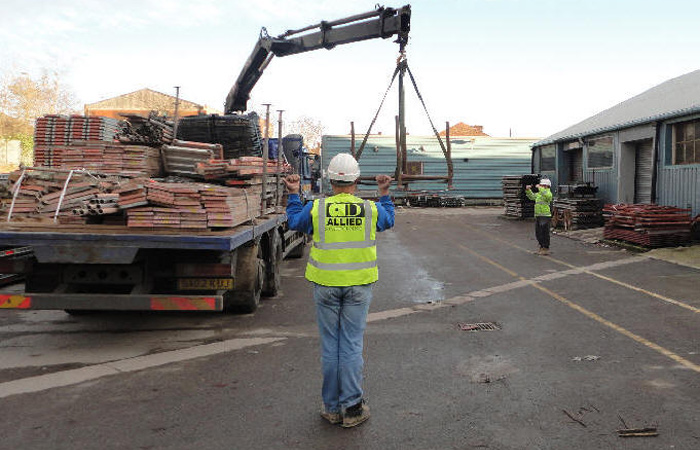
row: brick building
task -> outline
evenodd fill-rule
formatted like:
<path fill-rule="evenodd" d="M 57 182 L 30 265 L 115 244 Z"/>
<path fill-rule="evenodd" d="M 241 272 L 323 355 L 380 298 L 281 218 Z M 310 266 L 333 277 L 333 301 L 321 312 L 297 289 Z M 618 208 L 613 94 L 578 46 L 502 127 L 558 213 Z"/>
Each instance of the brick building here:
<path fill-rule="evenodd" d="M 166 115 L 170 117 L 174 116 L 176 97 L 146 88 L 134 92 L 84 105 L 84 115 L 110 117 L 118 119 L 123 118 L 118 114 L 125 113 L 146 115 L 151 111 L 158 111 L 159 115 Z M 181 117 L 200 114 L 217 113 L 217 111 L 213 111 L 205 105 L 201 105 L 187 100 L 179 99 L 178 115 Z"/>

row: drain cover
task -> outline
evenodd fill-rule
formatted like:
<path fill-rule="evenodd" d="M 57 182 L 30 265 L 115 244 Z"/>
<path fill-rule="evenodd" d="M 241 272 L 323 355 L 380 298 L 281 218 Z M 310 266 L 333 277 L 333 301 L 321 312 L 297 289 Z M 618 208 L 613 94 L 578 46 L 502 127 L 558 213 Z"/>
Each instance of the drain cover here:
<path fill-rule="evenodd" d="M 460 330 L 465 331 L 488 331 L 499 330 L 501 327 L 497 323 L 491 322 L 484 323 L 459 323 L 458 326 Z"/>

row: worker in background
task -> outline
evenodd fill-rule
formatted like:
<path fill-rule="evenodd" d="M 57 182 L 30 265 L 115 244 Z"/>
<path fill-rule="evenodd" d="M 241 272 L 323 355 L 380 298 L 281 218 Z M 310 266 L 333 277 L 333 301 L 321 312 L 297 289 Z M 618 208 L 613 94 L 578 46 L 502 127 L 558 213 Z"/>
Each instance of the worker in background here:
<path fill-rule="evenodd" d="M 541 255 L 549 255 L 550 239 L 551 210 L 550 206 L 553 197 L 551 191 L 551 181 L 545 178 L 540 180 L 537 186 L 539 192 L 533 193 L 530 185 L 526 186 L 526 193 L 527 197 L 535 202 L 535 234 L 540 247 L 537 253 Z"/>
<path fill-rule="evenodd" d="M 286 211 L 290 228 L 314 236 L 304 277 L 313 283 L 313 297 L 315 302 L 321 343 L 321 359 L 323 379 L 321 416 L 332 424 L 339 424 L 344 427 L 354 427 L 366 421 L 371 415 L 363 397 L 363 345 L 366 320 L 372 296 L 372 286 L 378 279 L 376 233 L 394 227 L 394 206 L 389 195 L 391 176 L 378 175 L 376 179 L 380 198 L 377 203 L 355 197 L 356 183 L 360 173 L 359 165 L 353 156 L 347 153 L 341 153 L 332 158 L 327 170 L 333 191 L 332 197 L 318 199 L 303 205 L 299 197 L 299 175 L 289 175 L 284 179 L 289 195 Z"/>

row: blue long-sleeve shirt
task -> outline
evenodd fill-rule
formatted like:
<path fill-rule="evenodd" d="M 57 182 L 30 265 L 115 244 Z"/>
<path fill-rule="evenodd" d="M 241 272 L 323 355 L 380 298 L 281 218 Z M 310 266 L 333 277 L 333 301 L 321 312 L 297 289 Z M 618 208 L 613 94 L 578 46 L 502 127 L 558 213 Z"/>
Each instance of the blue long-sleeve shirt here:
<path fill-rule="evenodd" d="M 313 202 L 308 202 L 305 206 L 302 202 L 298 194 L 289 194 L 286 211 L 289 226 L 292 230 L 303 232 L 307 234 L 313 234 L 313 225 L 311 213 Z M 376 202 L 378 216 L 377 219 L 376 231 L 380 232 L 392 228 L 394 224 L 395 212 L 394 205 L 389 194 L 379 198 L 379 202 Z"/>

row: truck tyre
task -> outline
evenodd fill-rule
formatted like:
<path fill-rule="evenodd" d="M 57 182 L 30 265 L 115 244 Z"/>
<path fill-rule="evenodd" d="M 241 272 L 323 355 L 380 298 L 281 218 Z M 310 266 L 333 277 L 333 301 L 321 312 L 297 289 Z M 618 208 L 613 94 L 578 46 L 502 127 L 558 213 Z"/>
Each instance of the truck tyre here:
<path fill-rule="evenodd" d="M 234 289 L 227 292 L 224 296 L 224 310 L 227 312 L 246 313 L 252 313 L 258 308 L 261 294 L 264 276 L 264 262 L 259 256 L 259 243 L 242 247 L 237 250 L 236 275 L 234 281 Z"/>
<path fill-rule="evenodd" d="M 290 251 L 287 255 L 287 258 L 291 258 L 296 259 L 303 257 L 304 251 L 306 240 L 306 236 L 304 236 L 304 240 Z"/>
<path fill-rule="evenodd" d="M 262 291 L 262 295 L 266 297 L 273 297 L 279 294 L 281 284 L 281 267 L 283 251 L 282 244 L 282 239 L 277 230 L 272 230 L 269 235 L 267 257 L 265 263 L 265 277 Z"/>

